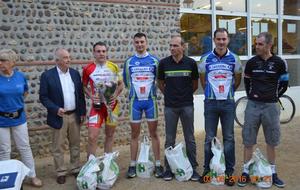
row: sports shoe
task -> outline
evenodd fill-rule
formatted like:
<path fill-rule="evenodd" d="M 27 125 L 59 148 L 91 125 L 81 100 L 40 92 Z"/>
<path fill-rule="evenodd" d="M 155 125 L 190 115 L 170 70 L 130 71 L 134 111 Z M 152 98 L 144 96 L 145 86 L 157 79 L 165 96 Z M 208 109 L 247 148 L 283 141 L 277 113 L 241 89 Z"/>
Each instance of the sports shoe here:
<path fill-rule="evenodd" d="M 129 166 L 127 173 L 127 178 L 132 178 L 136 177 L 136 166 Z"/>
<path fill-rule="evenodd" d="M 285 183 L 280 179 L 278 178 L 277 173 L 273 173 L 272 176 L 272 180 L 274 185 L 280 188 L 281 188 L 285 187 Z"/>
<path fill-rule="evenodd" d="M 163 172 L 164 170 L 162 166 L 155 166 L 155 171 L 154 171 L 156 179 L 157 178 L 162 178 L 163 176 Z"/>
<path fill-rule="evenodd" d="M 193 170 L 193 173 L 190 179 L 192 181 L 199 181 L 200 180 L 200 176 L 196 170 Z"/>
<path fill-rule="evenodd" d="M 228 186 L 233 186 L 235 183 L 235 179 L 232 174 L 233 173 L 226 173 L 225 176 L 225 184 Z"/>
<path fill-rule="evenodd" d="M 238 186 L 243 187 L 244 187 L 251 181 L 250 178 L 249 174 L 244 172 L 243 172 L 241 176 L 239 177 L 238 182 Z"/>
<path fill-rule="evenodd" d="M 173 178 L 173 174 L 170 170 L 166 170 L 163 175 L 163 179 L 166 181 L 171 181 Z"/>
<path fill-rule="evenodd" d="M 205 169 L 202 174 L 202 176 L 200 176 L 199 182 L 202 183 L 206 183 L 210 182 L 210 170 Z"/>

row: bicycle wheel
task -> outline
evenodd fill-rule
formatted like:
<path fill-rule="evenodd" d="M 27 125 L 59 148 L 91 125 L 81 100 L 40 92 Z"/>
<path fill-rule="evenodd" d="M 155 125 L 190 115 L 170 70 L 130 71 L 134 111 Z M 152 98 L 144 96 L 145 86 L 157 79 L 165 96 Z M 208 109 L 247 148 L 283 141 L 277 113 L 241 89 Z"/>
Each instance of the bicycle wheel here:
<path fill-rule="evenodd" d="M 235 110 L 235 120 L 237 124 L 241 127 L 245 126 L 244 125 L 244 119 L 245 111 L 248 100 L 249 99 L 245 96 L 240 98 L 236 101 Z"/>
<path fill-rule="evenodd" d="M 280 100 L 279 102 L 281 110 L 280 115 L 280 123 L 283 124 L 289 123 L 293 118 L 295 114 L 296 108 L 295 109 L 295 104 L 291 97 L 290 97 L 286 95 L 282 95 L 279 99 Z"/>

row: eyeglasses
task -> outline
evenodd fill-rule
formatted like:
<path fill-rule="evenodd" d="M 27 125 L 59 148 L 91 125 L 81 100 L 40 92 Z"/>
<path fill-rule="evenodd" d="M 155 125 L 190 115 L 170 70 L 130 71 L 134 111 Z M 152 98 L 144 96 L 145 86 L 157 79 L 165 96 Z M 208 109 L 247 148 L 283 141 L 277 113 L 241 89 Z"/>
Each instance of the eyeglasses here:
<path fill-rule="evenodd" d="M 1 59 L 0 57 L 0 61 L 2 62 L 6 61 L 10 61 L 6 59 Z"/>

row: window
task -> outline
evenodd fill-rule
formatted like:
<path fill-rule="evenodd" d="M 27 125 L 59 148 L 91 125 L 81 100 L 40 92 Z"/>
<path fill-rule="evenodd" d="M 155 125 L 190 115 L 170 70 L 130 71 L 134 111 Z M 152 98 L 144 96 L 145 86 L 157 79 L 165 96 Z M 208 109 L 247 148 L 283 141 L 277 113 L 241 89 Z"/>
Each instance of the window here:
<path fill-rule="evenodd" d="M 300 1 L 298 0 L 283 0 L 284 2 L 284 9 L 283 11 L 284 15 L 287 15 L 300 16 Z"/>
<path fill-rule="evenodd" d="M 211 9 L 211 5 L 210 0 L 180 0 L 180 8 L 189 8 L 196 9 L 209 10 Z"/>
<path fill-rule="evenodd" d="M 282 35 L 283 33 L 282 42 L 282 46 L 283 54 L 300 54 L 300 21 L 290 20 L 285 20 L 283 21 L 282 30 Z"/>
<path fill-rule="evenodd" d="M 229 47 L 228 48 L 233 52 L 239 55 L 246 55 L 247 51 L 247 36 L 246 21 L 246 17 L 234 16 L 225 16 L 217 15 L 217 28 L 225 28 L 228 30 L 230 39 Z"/>
<path fill-rule="evenodd" d="M 180 0 L 181 22 L 181 34 L 186 41 L 188 48 L 185 54 L 194 57 L 197 61 L 203 53 L 211 51 L 214 46 L 212 39 L 212 33 L 216 28 L 223 27 L 228 29 L 230 38 L 229 49 L 233 52 L 240 56 L 241 60 L 247 60 L 250 56 L 255 55 L 255 39 L 258 34 L 262 32 L 270 32 L 273 36 L 274 43 L 272 49 L 275 54 L 279 54 L 286 59 L 294 59 L 300 57 L 300 0 L 213 0 Z M 250 18 L 248 16 L 248 11 L 251 11 Z M 249 18 L 252 23 L 247 23 Z M 251 4 L 248 9 L 247 4 Z M 278 32 L 279 27 L 282 31 Z M 212 8 L 212 4 L 216 7 Z M 279 51 L 278 44 L 281 49 Z"/>
<path fill-rule="evenodd" d="M 245 12 L 246 10 L 246 5 L 245 0 L 216 0 L 215 4 L 216 6 L 216 10 L 230 11 Z"/>
<path fill-rule="evenodd" d="M 277 34 L 277 19 L 263 18 L 253 18 L 251 19 L 252 33 L 252 53 L 254 56 L 255 52 L 255 39 L 258 34 L 262 32 L 270 32 L 273 36 L 274 43 L 272 51 L 275 53 L 278 53 L 277 47 L 277 43 L 276 42 L 278 41 Z"/>
<path fill-rule="evenodd" d="M 212 50 L 211 28 L 211 16 L 209 15 L 195 14 L 191 14 L 183 13 L 180 19 L 181 27 L 181 34 L 184 39 L 187 43 L 188 44 L 187 51 L 187 55 L 190 56 L 200 56 L 205 53 Z"/>
<path fill-rule="evenodd" d="M 299 59 L 290 59 L 286 60 L 288 65 L 289 79 L 289 85 L 292 86 L 299 86 L 300 84 L 300 64 Z"/>
<path fill-rule="evenodd" d="M 252 13 L 269 14 L 277 14 L 277 0 L 249 0 L 251 4 L 251 11 Z"/>

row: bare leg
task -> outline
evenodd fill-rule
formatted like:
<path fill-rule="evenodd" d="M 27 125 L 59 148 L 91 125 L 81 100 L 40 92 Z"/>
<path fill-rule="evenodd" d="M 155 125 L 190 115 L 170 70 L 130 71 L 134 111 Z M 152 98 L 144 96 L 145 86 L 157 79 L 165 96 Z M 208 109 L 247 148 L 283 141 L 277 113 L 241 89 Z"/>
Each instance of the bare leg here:
<path fill-rule="evenodd" d="M 148 121 L 148 127 L 150 135 L 152 142 L 152 148 L 154 153 L 155 159 L 156 160 L 160 160 L 160 140 L 157 134 L 157 123 L 159 122 L 155 121 Z"/>
<path fill-rule="evenodd" d="M 136 161 L 137 157 L 138 145 L 139 136 L 140 132 L 140 127 L 141 123 L 133 123 L 129 124 L 131 125 L 131 142 L 130 146 L 131 154 L 131 160 L 132 160 Z"/>
<path fill-rule="evenodd" d="M 275 165 L 275 147 L 267 144 L 266 147 L 267 154 L 267 158 L 269 162 L 271 165 Z"/>
<path fill-rule="evenodd" d="M 97 143 L 100 130 L 100 128 L 93 127 L 89 127 L 88 130 L 88 149 L 87 156 L 89 157 L 90 153 L 91 154 L 95 155 L 96 153 L 97 147 Z"/>
<path fill-rule="evenodd" d="M 106 125 L 105 128 L 105 141 L 104 150 L 107 154 L 108 153 L 112 152 L 113 141 L 115 129 L 116 126 L 108 125 Z"/>
<path fill-rule="evenodd" d="M 244 163 L 246 163 L 251 159 L 253 150 L 253 145 L 249 146 L 244 146 Z"/>

